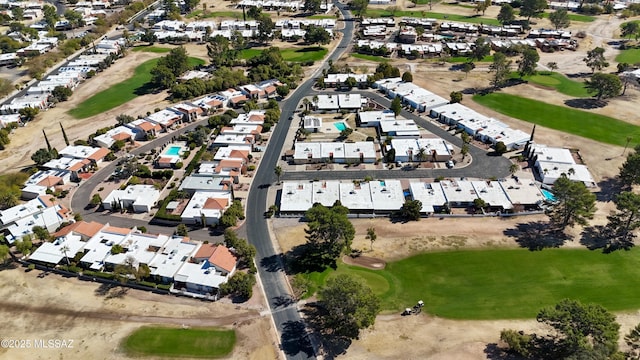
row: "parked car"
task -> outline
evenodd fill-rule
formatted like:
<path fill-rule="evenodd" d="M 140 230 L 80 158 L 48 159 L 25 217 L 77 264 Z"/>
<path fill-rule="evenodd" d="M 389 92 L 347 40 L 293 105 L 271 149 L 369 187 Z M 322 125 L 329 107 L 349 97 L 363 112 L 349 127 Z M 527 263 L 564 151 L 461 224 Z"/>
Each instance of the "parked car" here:
<path fill-rule="evenodd" d="M 446 162 L 446 167 L 450 169 L 454 167 L 455 164 L 454 163 L 452 160 L 450 160 Z"/>

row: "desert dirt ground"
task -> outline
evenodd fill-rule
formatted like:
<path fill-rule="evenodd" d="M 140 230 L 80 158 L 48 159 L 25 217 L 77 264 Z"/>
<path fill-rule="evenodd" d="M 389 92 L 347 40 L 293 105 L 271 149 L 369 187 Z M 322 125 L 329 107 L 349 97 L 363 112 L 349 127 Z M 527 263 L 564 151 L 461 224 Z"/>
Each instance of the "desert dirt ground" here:
<path fill-rule="evenodd" d="M 230 358 L 265 360 L 277 357 L 270 318 L 259 315 L 263 309 L 262 298 L 258 289 L 255 299 L 248 304 L 236 305 L 225 300 L 214 303 L 173 296 L 153 294 L 148 292 L 118 287 L 108 288 L 97 283 L 80 281 L 75 278 L 65 278 L 59 275 L 35 270 L 26 273 L 23 267 L 0 271 L 0 312 L 4 320 L 0 326 L 1 339 L 28 339 L 33 341 L 37 339 L 50 339 L 73 340 L 72 349 L 12 349 L 0 348 L 0 357 L 8 359 L 129 359 L 120 349 L 120 343 L 130 332 L 144 325 L 183 326 L 216 326 L 236 329 L 237 345 Z"/>

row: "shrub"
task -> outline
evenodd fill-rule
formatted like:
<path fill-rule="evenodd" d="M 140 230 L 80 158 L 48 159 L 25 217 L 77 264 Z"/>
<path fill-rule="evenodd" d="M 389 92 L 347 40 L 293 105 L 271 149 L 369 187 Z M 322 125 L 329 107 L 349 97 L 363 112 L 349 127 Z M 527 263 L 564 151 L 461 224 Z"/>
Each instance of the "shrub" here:
<path fill-rule="evenodd" d="M 178 162 L 175 164 L 175 168 L 177 169 L 181 169 L 183 167 L 183 163 L 182 162 Z"/>

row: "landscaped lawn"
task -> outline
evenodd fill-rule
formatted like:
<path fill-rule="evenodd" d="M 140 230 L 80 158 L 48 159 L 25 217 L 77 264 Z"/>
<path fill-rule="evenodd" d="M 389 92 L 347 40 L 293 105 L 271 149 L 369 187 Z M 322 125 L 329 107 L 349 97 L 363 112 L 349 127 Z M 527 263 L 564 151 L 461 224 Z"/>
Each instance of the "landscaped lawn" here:
<path fill-rule="evenodd" d="M 352 57 L 370 61 L 379 62 L 386 62 L 390 61 L 390 59 L 380 56 L 371 55 L 355 53 L 353 53 L 349 55 L 353 56 Z"/>
<path fill-rule="evenodd" d="M 555 72 L 539 72 L 538 74 L 531 76 L 525 76 L 523 79 L 531 83 L 533 83 L 547 87 L 553 88 L 559 92 L 569 96 L 580 97 L 589 97 L 590 95 L 584 86 L 583 82 L 571 80 L 562 74 Z M 513 73 L 511 78 L 519 78 L 518 73 Z"/>
<path fill-rule="evenodd" d="M 222 17 L 223 18 L 229 18 L 242 19 L 242 12 L 236 11 L 217 11 L 213 12 L 207 11 L 205 15 L 202 10 L 196 10 L 185 16 L 188 18 L 210 18 L 214 17 L 218 18 Z"/>
<path fill-rule="evenodd" d="M 452 63 L 465 63 L 469 61 L 469 57 L 459 56 L 455 56 L 447 59 L 447 62 Z M 486 56 L 481 60 L 480 61 L 476 60 L 473 62 L 493 62 L 493 55 L 490 55 Z"/>
<path fill-rule="evenodd" d="M 408 10 L 406 11 L 394 11 L 393 16 L 397 17 L 409 16 L 410 17 L 420 17 L 431 18 L 450 21 L 473 23 L 499 26 L 501 24 L 495 19 L 477 16 L 471 16 L 452 14 L 447 14 L 430 12 L 414 11 Z M 383 9 L 367 9 L 366 14 L 367 17 L 388 17 L 392 16 L 390 11 Z"/>
<path fill-rule="evenodd" d="M 296 62 L 303 62 L 320 60 L 325 57 L 328 52 L 326 48 L 318 46 L 311 46 L 313 47 L 297 48 L 290 48 L 280 49 L 282 57 L 285 61 Z M 244 49 L 240 51 L 240 59 L 250 59 L 261 54 L 262 49 L 250 48 L 252 49 Z"/>
<path fill-rule="evenodd" d="M 615 61 L 619 63 L 624 63 L 633 64 L 640 63 L 640 48 L 630 48 L 632 49 L 627 49 L 623 50 L 616 56 Z"/>
<path fill-rule="evenodd" d="M 340 263 L 337 270 L 309 274 L 309 278 L 318 285 L 323 284 L 327 277 L 339 273 L 351 273 L 364 279 L 381 299 L 383 309 L 397 312 L 414 305 L 420 300 L 425 301 L 425 311 L 438 316 L 456 319 L 489 319 L 534 318 L 540 308 L 553 305 L 563 298 L 577 299 L 585 303 L 598 303 L 612 311 L 632 310 L 640 308 L 637 300 L 640 295 L 640 250 L 622 251 L 609 254 L 581 249 L 547 249 L 536 252 L 520 249 L 501 250 L 495 249 L 426 253 L 388 264 L 384 270 L 369 270 Z"/>
<path fill-rule="evenodd" d="M 96 115 L 121 105 L 129 101 L 142 94 L 144 87 L 151 79 L 150 71 L 156 64 L 159 59 L 152 59 L 143 63 L 135 68 L 133 76 L 126 80 L 114 85 L 109 88 L 94 95 L 81 103 L 75 108 L 67 112 L 75 118 L 82 119 Z M 201 65 L 205 63 L 202 59 L 190 57 L 188 62 L 193 66 Z"/>
<path fill-rule="evenodd" d="M 474 95 L 473 100 L 482 105 L 509 116 L 546 127 L 573 134 L 605 143 L 621 146 L 625 146 L 627 137 L 632 137 L 635 145 L 640 139 L 640 127 L 610 117 L 561 106 L 553 105 L 538 101 L 504 93 L 493 93 L 486 95 Z"/>
<path fill-rule="evenodd" d="M 568 16 L 570 21 L 585 22 L 591 22 L 595 21 L 596 18 L 592 16 L 576 14 L 569 13 Z M 548 18 L 549 14 L 550 13 L 543 13 L 542 16 L 544 18 Z"/>
<path fill-rule="evenodd" d="M 138 46 L 132 48 L 132 51 L 137 52 L 143 52 L 162 53 L 167 53 L 171 51 L 171 48 L 160 47 L 152 46 Z"/>
<path fill-rule="evenodd" d="M 190 328 L 144 327 L 135 331 L 123 341 L 122 347 L 129 356 L 149 356 L 203 358 L 217 358 L 224 357 L 231 353 L 235 344 L 236 338 L 234 330 L 227 330 L 204 328 Z"/>

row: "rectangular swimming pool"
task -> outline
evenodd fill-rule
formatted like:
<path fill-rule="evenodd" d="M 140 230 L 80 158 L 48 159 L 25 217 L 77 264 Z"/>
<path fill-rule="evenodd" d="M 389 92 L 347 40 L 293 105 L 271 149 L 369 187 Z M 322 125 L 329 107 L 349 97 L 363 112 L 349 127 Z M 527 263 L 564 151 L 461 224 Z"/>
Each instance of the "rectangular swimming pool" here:
<path fill-rule="evenodd" d="M 181 147 L 179 146 L 170 146 L 165 152 L 166 155 L 174 155 L 176 156 L 180 154 Z"/>
<path fill-rule="evenodd" d="M 339 131 L 344 131 L 347 127 L 345 123 L 341 122 L 335 122 L 334 125 Z"/>

